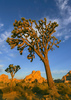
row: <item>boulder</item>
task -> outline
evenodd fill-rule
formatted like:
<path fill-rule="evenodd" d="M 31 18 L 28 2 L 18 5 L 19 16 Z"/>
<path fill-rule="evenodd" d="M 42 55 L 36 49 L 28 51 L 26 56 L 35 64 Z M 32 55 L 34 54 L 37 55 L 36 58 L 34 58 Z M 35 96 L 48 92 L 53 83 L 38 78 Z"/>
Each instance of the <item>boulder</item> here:
<path fill-rule="evenodd" d="M 41 83 L 46 81 L 45 78 L 42 77 L 40 71 L 37 71 L 33 70 L 31 74 L 25 77 L 24 81 L 27 83 L 28 81 L 29 83 L 33 82 L 37 81 L 37 82 Z"/>

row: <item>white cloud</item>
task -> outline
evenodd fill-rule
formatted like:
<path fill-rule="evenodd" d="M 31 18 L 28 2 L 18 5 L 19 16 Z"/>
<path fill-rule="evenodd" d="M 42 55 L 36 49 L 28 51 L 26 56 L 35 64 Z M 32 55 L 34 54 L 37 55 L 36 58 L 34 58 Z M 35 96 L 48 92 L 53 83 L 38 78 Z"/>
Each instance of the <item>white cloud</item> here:
<path fill-rule="evenodd" d="M 67 24 L 71 23 L 71 6 L 68 5 L 68 1 L 70 0 L 55 0 L 59 9 L 60 9 L 60 13 L 62 16 L 64 20 L 63 21 L 64 25 L 65 24 L 67 23 Z"/>
<path fill-rule="evenodd" d="M 4 65 L 0 65 L 0 72 L 3 72 L 4 71 L 3 66 Z"/>
<path fill-rule="evenodd" d="M 64 34 L 61 33 L 57 33 L 56 35 L 55 33 L 55 36 L 60 37 Z"/>
<path fill-rule="evenodd" d="M 51 72 L 53 73 L 51 74 L 61 74 L 69 72 L 66 70 L 55 70 Z"/>
<path fill-rule="evenodd" d="M 7 39 L 7 36 L 8 38 L 11 34 L 11 32 L 9 32 L 5 31 L 2 35 L 1 33 L 0 43 L 1 43 Z"/>
<path fill-rule="evenodd" d="M 50 72 L 53 74 L 60 74 L 67 73 L 69 71 L 65 70 L 55 70 Z M 45 74 L 46 72 L 45 71 L 41 71 L 41 74 Z"/>
<path fill-rule="evenodd" d="M 71 6 L 68 5 L 68 1 L 70 0 L 55 0 L 57 4 L 57 5 L 60 10 L 61 15 L 64 15 L 66 17 L 71 15 Z"/>
<path fill-rule="evenodd" d="M 4 67 L 2 66 L 4 65 L 0 65 L 0 68 Z"/>
<path fill-rule="evenodd" d="M 71 24 L 71 8 L 68 4 L 68 1 L 70 0 L 55 0 L 58 8 L 59 8 L 60 12 L 59 12 L 62 18 L 57 17 L 59 18 L 55 17 L 56 18 L 50 18 L 49 16 L 45 16 L 47 19 L 47 23 L 48 25 L 49 21 L 53 22 L 57 22 L 59 25 L 60 26 L 56 27 L 55 31 L 56 29 L 56 31 L 53 35 L 57 37 L 59 37 L 59 39 L 63 39 L 64 38 L 63 42 L 64 42 L 70 38 L 71 37 L 70 33 L 71 35 L 71 31 L 70 26 L 69 28 L 70 25 L 68 24 Z M 44 17 L 40 18 L 43 19 L 43 18 Z M 68 25 L 69 25 L 69 26 L 68 26 Z"/>
<path fill-rule="evenodd" d="M 2 54 L 1 50 L 0 53 L 1 54 Z"/>
<path fill-rule="evenodd" d="M 11 53 L 12 54 L 8 54 L 10 55 L 8 56 L 15 57 L 15 55 Z"/>
<path fill-rule="evenodd" d="M 61 7 L 60 8 L 63 10 L 63 9 L 67 9 L 67 3 L 68 3 L 68 0 L 64 0 L 64 2 L 60 2 L 61 3 Z M 62 0 L 63 1 L 63 0 Z"/>
<path fill-rule="evenodd" d="M 66 40 L 68 40 L 71 36 L 67 35 L 63 38 Z"/>
<path fill-rule="evenodd" d="M 1 28 L 1 27 L 5 26 L 3 25 L 5 24 L 0 24 L 0 30 Z"/>
<path fill-rule="evenodd" d="M 63 20 L 63 24 L 65 25 L 69 25 L 67 24 L 71 23 L 71 16 Z"/>

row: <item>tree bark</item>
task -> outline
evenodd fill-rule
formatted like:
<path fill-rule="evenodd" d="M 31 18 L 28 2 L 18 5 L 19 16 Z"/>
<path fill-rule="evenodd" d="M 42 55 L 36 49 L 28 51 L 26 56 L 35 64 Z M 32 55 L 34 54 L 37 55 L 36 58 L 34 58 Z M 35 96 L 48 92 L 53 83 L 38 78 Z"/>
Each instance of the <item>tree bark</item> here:
<path fill-rule="evenodd" d="M 12 87 L 13 81 L 13 77 L 12 75 L 11 84 L 11 90 L 12 92 Z"/>
<path fill-rule="evenodd" d="M 46 58 L 43 63 L 44 63 L 46 74 L 48 85 L 51 90 L 54 86 L 54 82 L 52 77 L 50 68 L 48 58 Z"/>
<path fill-rule="evenodd" d="M 49 93 L 53 96 L 55 95 L 56 97 L 60 97 L 59 92 L 58 94 L 57 89 L 55 85 L 52 77 L 50 68 L 49 63 L 48 57 L 46 57 L 43 62 L 44 64 L 46 73 L 47 81 L 49 88 Z M 51 93 L 52 93 L 53 94 L 51 94 Z"/>

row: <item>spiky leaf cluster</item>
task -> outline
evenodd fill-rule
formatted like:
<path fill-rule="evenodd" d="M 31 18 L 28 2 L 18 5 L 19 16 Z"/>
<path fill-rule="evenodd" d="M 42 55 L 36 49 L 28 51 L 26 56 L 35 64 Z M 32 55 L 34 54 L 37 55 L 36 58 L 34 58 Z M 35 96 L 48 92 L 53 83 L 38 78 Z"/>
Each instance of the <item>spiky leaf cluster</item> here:
<path fill-rule="evenodd" d="M 14 64 L 10 64 L 8 69 L 7 67 L 5 70 L 6 72 L 11 74 L 11 76 L 14 76 L 16 72 L 20 69 L 21 69 L 19 65 L 15 66 L 12 65 Z"/>
<path fill-rule="evenodd" d="M 34 56 L 35 52 L 41 59 L 42 55 L 44 58 L 47 51 L 48 52 L 50 50 L 54 50 L 53 45 L 56 45 L 54 46 L 59 47 L 58 44 L 62 41 L 57 41 L 59 40 L 55 37 L 51 35 L 55 32 L 56 32 L 55 29 L 58 25 L 56 22 L 51 23 L 51 20 L 48 25 L 47 22 L 46 18 L 45 17 L 43 21 L 42 19 L 38 21 L 38 25 L 35 20 L 30 20 L 32 19 L 26 20 L 25 18 L 21 18 L 21 21 L 14 20 L 16 21 L 13 23 L 14 27 L 14 30 L 12 32 L 11 38 L 7 38 L 7 40 L 6 40 L 9 44 L 11 47 L 12 50 L 16 45 L 17 47 L 17 51 L 18 49 L 21 55 L 25 47 L 28 47 L 29 55 L 27 57 L 29 60 L 30 58 L 32 62 L 34 57 L 35 59 L 35 54 Z M 36 30 L 33 28 L 33 22 L 35 25 Z"/>

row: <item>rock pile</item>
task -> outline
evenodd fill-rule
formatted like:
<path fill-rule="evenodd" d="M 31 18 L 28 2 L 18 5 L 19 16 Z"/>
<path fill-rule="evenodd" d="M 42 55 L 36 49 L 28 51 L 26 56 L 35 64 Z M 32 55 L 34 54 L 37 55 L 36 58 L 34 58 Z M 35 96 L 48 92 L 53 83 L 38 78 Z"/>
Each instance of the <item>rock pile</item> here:
<path fill-rule="evenodd" d="M 25 79 L 18 79 L 14 78 L 13 81 L 14 82 L 15 80 L 16 84 L 18 82 L 25 81 L 26 83 L 29 82 L 29 83 L 34 82 L 42 83 L 43 82 L 47 82 L 47 80 L 41 76 L 41 75 L 40 71 L 32 71 L 32 73 L 24 78 Z M 3 74 L 1 75 L 0 76 L 0 82 L 7 83 L 11 82 L 11 79 L 8 78 L 8 75 Z"/>
<path fill-rule="evenodd" d="M 0 82 L 7 83 L 11 82 L 10 81 L 8 78 L 8 75 L 3 74 L 1 75 L 0 76 Z"/>
<path fill-rule="evenodd" d="M 71 82 L 71 69 L 67 74 L 62 77 L 62 81 L 64 81 L 66 83 Z"/>
<path fill-rule="evenodd" d="M 46 81 L 45 78 L 42 77 L 40 71 L 32 71 L 32 73 L 30 75 L 26 76 L 24 80 L 27 84 L 28 81 L 29 83 L 37 81 L 37 82 L 41 83 Z"/>
<path fill-rule="evenodd" d="M 11 82 L 11 79 L 8 78 L 8 75 L 3 74 L 1 75 L 0 76 L 0 82 L 7 83 Z M 20 82 L 24 79 L 18 79 L 14 78 L 13 81 L 15 81 L 16 83 L 19 82 Z"/>

